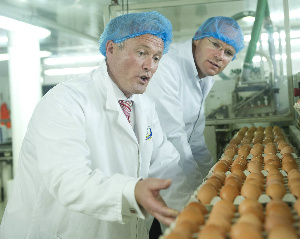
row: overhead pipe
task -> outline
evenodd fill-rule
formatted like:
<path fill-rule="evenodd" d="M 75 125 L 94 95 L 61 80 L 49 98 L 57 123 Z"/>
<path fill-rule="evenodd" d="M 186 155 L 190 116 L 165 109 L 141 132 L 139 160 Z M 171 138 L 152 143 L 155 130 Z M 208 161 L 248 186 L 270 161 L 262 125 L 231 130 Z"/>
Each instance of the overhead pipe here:
<path fill-rule="evenodd" d="M 251 35 L 251 40 L 250 40 L 242 70 L 242 81 L 246 83 L 248 79 L 252 68 L 253 67 L 252 60 L 255 54 L 256 50 L 257 43 L 261 32 L 262 23 L 263 23 L 266 11 L 267 4 L 267 0 L 258 0 L 256 10 L 255 19 L 252 30 Z"/>
<path fill-rule="evenodd" d="M 279 80 L 278 79 L 277 66 L 275 58 L 275 47 L 273 34 L 274 34 L 273 26 L 271 18 L 268 4 L 267 4 L 266 8 L 265 21 L 264 27 L 266 30 L 268 34 L 268 41 L 270 57 L 273 64 L 274 78 L 274 83 L 273 88 L 278 88 L 278 84 Z M 277 94 L 274 95 L 275 107 L 277 110 L 279 107 L 279 95 Z"/>

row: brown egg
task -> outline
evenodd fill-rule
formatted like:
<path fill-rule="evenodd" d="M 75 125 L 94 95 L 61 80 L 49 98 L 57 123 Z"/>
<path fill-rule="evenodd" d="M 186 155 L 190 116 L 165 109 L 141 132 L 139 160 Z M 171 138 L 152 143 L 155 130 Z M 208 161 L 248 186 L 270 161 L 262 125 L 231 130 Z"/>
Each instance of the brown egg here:
<path fill-rule="evenodd" d="M 198 211 L 205 215 L 206 213 L 207 215 L 208 211 L 204 205 L 198 202 L 190 202 L 187 206 L 187 208 L 193 208 L 193 209 Z"/>
<path fill-rule="evenodd" d="M 264 163 L 267 164 L 272 164 L 276 166 L 278 168 L 280 168 L 282 166 L 279 160 L 269 159 Z"/>
<path fill-rule="evenodd" d="M 206 223 L 208 225 L 212 224 L 215 225 L 216 225 L 223 229 L 223 231 L 227 233 L 227 231 L 228 233 L 231 227 L 231 222 L 227 219 L 226 218 L 215 213 L 216 214 L 210 214 L 210 215 Z"/>
<path fill-rule="evenodd" d="M 257 162 L 261 164 L 262 166 L 263 164 L 263 156 L 262 155 L 259 155 L 252 157 L 250 161 L 253 162 Z"/>
<path fill-rule="evenodd" d="M 254 214 L 244 214 L 240 216 L 237 222 L 238 223 L 245 222 L 253 225 L 256 226 L 256 227 L 258 231 L 262 231 L 263 229 L 263 225 L 259 217 L 258 217 Z"/>
<path fill-rule="evenodd" d="M 255 185 L 250 183 L 244 183 L 244 184 L 241 189 L 241 195 L 245 197 L 246 198 L 258 200 L 258 199 L 261 194 L 261 189 Z"/>
<path fill-rule="evenodd" d="M 254 208 L 246 208 L 243 212 L 243 214 L 253 214 L 261 220 L 261 222 L 264 222 L 265 218 L 264 212 L 261 210 Z"/>
<path fill-rule="evenodd" d="M 276 216 L 283 217 L 291 223 L 293 223 L 294 222 L 294 218 L 292 213 L 289 207 L 286 203 L 282 201 L 277 199 L 272 199 L 266 206 L 266 216 L 274 217 Z"/>
<path fill-rule="evenodd" d="M 231 170 L 232 173 L 236 171 L 237 170 L 244 171 L 245 170 L 245 166 L 243 164 L 239 163 L 234 163 L 233 165 L 232 163 Z"/>
<path fill-rule="evenodd" d="M 251 126 L 248 130 L 248 131 L 253 132 L 254 132 L 258 129 L 254 126 Z"/>
<path fill-rule="evenodd" d="M 223 156 L 220 160 L 224 160 L 224 161 L 228 162 L 229 166 L 230 165 L 233 163 L 233 159 L 231 157 L 227 156 Z"/>
<path fill-rule="evenodd" d="M 261 171 L 262 169 L 262 164 L 260 163 L 258 163 L 254 161 L 250 161 L 247 165 L 248 172 L 249 170 L 250 172 L 257 171 Z"/>
<path fill-rule="evenodd" d="M 253 145 L 258 144 L 262 144 L 263 142 L 263 137 L 261 136 L 255 136 L 252 141 L 252 144 L 255 144 Z"/>
<path fill-rule="evenodd" d="M 249 151 L 247 147 L 240 146 L 242 147 L 239 147 L 238 151 L 238 155 L 243 155 L 241 156 L 247 157 L 249 155 L 250 149 Z"/>
<path fill-rule="evenodd" d="M 282 175 L 282 177 L 283 177 L 282 173 L 278 170 L 280 169 L 273 169 L 275 170 L 270 170 L 270 172 L 268 172 L 267 178 L 269 174 L 272 175 L 273 174 Z"/>
<path fill-rule="evenodd" d="M 282 158 L 282 165 L 289 163 L 291 163 L 295 164 L 296 163 L 295 159 L 288 157 L 284 157 L 286 158 Z"/>
<path fill-rule="evenodd" d="M 256 179 L 263 184 L 265 183 L 265 181 L 263 173 L 260 171 L 254 171 L 250 173 L 247 177 L 247 179 L 253 178 Z"/>
<path fill-rule="evenodd" d="M 214 173 L 221 172 L 226 172 L 229 168 L 227 164 L 223 161 L 219 161 L 214 167 L 213 173 L 214 171 Z"/>
<path fill-rule="evenodd" d="M 226 179 L 226 181 L 225 185 L 230 185 L 236 187 L 238 190 L 239 192 L 242 186 L 242 182 L 241 179 L 239 179 L 231 177 L 231 178 Z"/>
<path fill-rule="evenodd" d="M 239 143 L 242 145 L 250 144 L 252 140 L 245 138 Z"/>
<path fill-rule="evenodd" d="M 266 154 L 276 154 L 277 153 L 277 149 L 274 147 L 265 147 L 264 152 Z"/>
<path fill-rule="evenodd" d="M 273 199 L 282 199 L 283 197 L 286 193 L 285 186 L 281 183 L 273 183 L 269 185 L 268 185 L 266 189 L 266 194 Z"/>
<path fill-rule="evenodd" d="M 273 164 L 278 168 L 282 167 L 281 166 L 281 164 L 280 160 L 268 159 L 265 163 L 265 164 L 269 164 L 269 163 Z"/>
<path fill-rule="evenodd" d="M 276 154 L 268 153 L 270 154 L 266 154 L 264 157 L 264 161 L 267 161 L 268 159 L 279 160 L 279 158 Z"/>
<path fill-rule="evenodd" d="M 241 179 L 239 175 L 235 173 L 231 173 L 227 175 L 225 180 L 225 184 L 229 179 L 231 179 L 233 178 L 239 181 L 240 183 L 241 181 Z"/>
<path fill-rule="evenodd" d="M 189 221 L 194 222 L 197 226 L 204 224 L 205 221 L 204 216 L 203 214 L 198 211 L 193 209 L 194 208 L 188 208 L 186 207 L 180 212 L 177 218 L 176 223 L 179 223 L 183 221 Z"/>
<path fill-rule="evenodd" d="M 185 239 L 190 238 L 183 232 L 184 233 L 176 231 L 175 233 L 175 231 L 173 232 L 173 231 L 163 237 L 165 239 Z"/>
<path fill-rule="evenodd" d="M 293 169 L 297 169 L 297 164 L 294 162 L 286 162 L 288 163 L 284 163 L 282 166 L 282 169 L 287 172 L 287 173 Z"/>
<path fill-rule="evenodd" d="M 275 164 L 271 163 L 267 163 L 266 165 L 265 163 L 264 170 L 265 170 L 269 172 L 269 171 L 278 169 L 278 168 Z"/>
<path fill-rule="evenodd" d="M 287 176 L 288 179 L 296 178 L 300 178 L 300 170 L 298 169 L 294 169 L 290 170 Z"/>
<path fill-rule="evenodd" d="M 263 152 L 264 151 L 257 147 L 256 148 L 254 147 L 250 150 L 250 154 L 252 154 L 254 156 L 261 155 Z"/>
<path fill-rule="evenodd" d="M 218 193 L 216 189 L 213 185 L 209 184 L 204 184 L 204 185 L 200 187 L 199 192 L 198 190 L 197 198 L 201 203 L 205 204 L 209 204 L 213 197 L 217 196 Z"/>
<path fill-rule="evenodd" d="M 273 228 L 284 225 L 284 226 L 288 226 L 290 225 L 290 221 L 286 220 L 285 218 L 278 215 L 276 216 L 267 216 L 265 219 L 264 228 L 266 232 L 268 232 L 272 230 Z"/>
<path fill-rule="evenodd" d="M 226 232 L 225 234 L 224 230 L 220 226 L 213 224 L 208 224 L 203 227 L 199 233 L 197 238 L 200 239 L 225 239 Z"/>
<path fill-rule="evenodd" d="M 231 227 L 230 234 L 230 238 L 233 239 L 248 239 L 252 238 L 259 239 L 263 239 L 263 237 L 261 231 L 256 228 L 256 226 L 246 222 L 239 222 L 241 223 L 236 223 Z"/>
<path fill-rule="evenodd" d="M 173 230 L 173 232 L 177 232 L 185 235 L 187 239 L 188 238 L 192 238 L 193 234 L 199 231 L 199 225 L 196 223 L 192 221 L 187 221 L 187 220 L 185 221 L 177 221 Z"/>
<path fill-rule="evenodd" d="M 296 239 L 298 238 L 296 229 L 291 226 L 278 226 L 276 227 L 275 227 L 270 231 L 268 235 L 268 239 Z"/>
<path fill-rule="evenodd" d="M 254 178 L 246 178 L 246 181 L 245 179 L 244 184 L 252 184 L 257 187 L 261 190 L 262 193 L 264 189 L 264 184 L 262 183 L 258 180 Z"/>
<path fill-rule="evenodd" d="M 267 144 L 268 143 L 273 142 L 273 138 L 271 138 L 265 137 L 263 141 L 263 144 Z"/>
<path fill-rule="evenodd" d="M 235 151 L 236 153 L 238 149 L 238 146 L 235 144 L 228 144 L 225 149 L 224 151 L 228 149 L 231 149 Z"/>
<path fill-rule="evenodd" d="M 230 144 L 234 144 L 239 145 L 241 141 L 241 140 L 237 138 L 233 138 L 232 140 L 231 138 Z"/>
<path fill-rule="evenodd" d="M 237 186 L 232 185 L 228 184 L 227 184 L 223 186 L 220 191 L 220 197 L 223 199 L 228 201 L 233 202 L 236 197 L 237 196 L 239 195 L 239 191 L 237 187 Z"/>
<path fill-rule="evenodd" d="M 270 184 L 271 184 L 272 180 L 276 179 L 277 180 L 281 183 L 284 184 L 284 180 L 283 176 L 279 171 L 279 174 L 271 173 L 273 174 L 268 174 L 267 177 L 267 185 Z"/>
<path fill-rule="evenodd" d="M 288 145 L 284 147 L 283 148 L 280 152 L 281 154 L 290 153 L 294 153 L 294 152 L 293 148 L 289 145 Z"/>
<path fill-rule="evenodd" d="M 238 208 L 238 210 L 240 214 L 244 214 L 247 210 L 248 209 L 253 210 L 251 211 L 258 210 L 260 211 L 263 212 L 263 208 L 262 204 L 258 202 L 259 201 L 253 199 L 245 198 L 240 204 Z"/>
<path fill-rule="evenodd" d="M 222 183 L 221 182 L 218 178 L 214 177 L 211 176 L 211 177 L 206 180 L 205 183 L 208 183 L 213 184 L 216 188 L 218 190 L 222 187 Z"/>
<path fill-rule="evenodd" d="M 291 154 L 293 153 L 285 153 L 283 154 L 282 155 L 282 160 L 284 158 L 288 158 L 295 159 L 293 155 Z"/>
<path fill-rule="evenodd" d="M 236 170 L 231 172 L 237 175 L 241 178 L 242 181 L 245 180 L 246 176 L 244 172 L 241 170 Z"/>
<path fill-rule="evenodd" d="M 217 211 L 221 209 L 222 208 L 224 208 L 229 209 L 227 210 L 232 213 L 229 213 L 233 215 L 235 213 L 236 209 L 237 208 L 233 205 L 234 204 L 230 202 L 225 200 L 221 200 L 219 201 L 213 206 L 213 210 L 217 210 Z"/>
<path fill-rule="evenodd" d="M 224 155 L 230 157 L 231 159 L 236 155 L 236 151 L 233 149 L 226 149 L 224 153 Z"/>
<path fill-rule="evenodd" d="M 298 185 L 300 181 L 300 179 L 298 178 L 293 178 L 288 180 L 288 185 L 290 188 L 295 185 L 297 184 Z"/>
<path fill-rule="evenodd" d="M 210 213 L 209 217 L 211 218 L 216 216 L 219 217 L 221 216 L 224 217 L 227 221 L 231 221 L 233 219 L 234 215 L 234 213 L 228 208 L 220 208 L 217 210 L 213 208 Z M 223 200 L 225 201 L 226 200 L 222 199 Z"/>
<path fill-rule="evenodd" d="M 213 175 L 220 178 L 221 182 L 224 183 L 226 176 L 227 175 L 223 172 L 216 172 L 218 173 L 214 173 Z"/>
<path fill-rule="evenodd" d="M 284 141 L 280 141 L 279 143 L 278 141 L 278 149 L 281 151 L 285 146 L 289 146 L 289 144 Z"/>

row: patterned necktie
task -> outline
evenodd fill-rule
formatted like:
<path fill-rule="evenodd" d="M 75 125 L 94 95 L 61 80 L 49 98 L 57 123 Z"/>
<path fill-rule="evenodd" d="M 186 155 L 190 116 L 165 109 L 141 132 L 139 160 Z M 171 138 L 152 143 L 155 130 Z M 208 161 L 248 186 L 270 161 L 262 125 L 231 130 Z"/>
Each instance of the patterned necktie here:
<path fill-rule="evenodd" d="M 120 105 L 120 106 L 124 113 L 129 123 L 130 123 L 130 115 L 132 103 L 132 101 L 126 101 L 120 100 L 118 101 Z"/>

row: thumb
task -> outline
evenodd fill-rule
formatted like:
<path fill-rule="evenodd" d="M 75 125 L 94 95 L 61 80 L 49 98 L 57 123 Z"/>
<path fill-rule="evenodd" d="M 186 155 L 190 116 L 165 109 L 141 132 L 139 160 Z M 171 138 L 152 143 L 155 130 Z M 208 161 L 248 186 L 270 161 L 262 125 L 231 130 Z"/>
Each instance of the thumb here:
<path fill-rule="evenodd" d="M 156 184 L 157 187 L 155 188 L 158 190 L 162 189 L 166 189 L 170 187 L 168 186 L 170 186 L 172 181 L 169 179 L 158 179 L 158 180 Z"/>

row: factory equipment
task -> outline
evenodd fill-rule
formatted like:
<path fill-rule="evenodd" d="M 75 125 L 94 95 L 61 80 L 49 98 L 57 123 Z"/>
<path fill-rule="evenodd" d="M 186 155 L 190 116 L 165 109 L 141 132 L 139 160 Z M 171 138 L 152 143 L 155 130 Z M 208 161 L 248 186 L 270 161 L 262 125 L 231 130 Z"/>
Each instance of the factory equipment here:
<path fill-rule="evenodd" d="M 256 12 L 250 11 L 238 13 L 232 16 L 234 19 L 239 20 L 245 17 L 256 17 L 251 32 L 251 38 L 247 47 L 244 61 L 241 68 L 231 69 L 229 76 L 223 73 L 219 76 L 224 80 L 233 80 L 233 88 L 226 88 L 229 90 L 232 97 L 222 98 L 222 104 L 214 108 L 215 104 L 212 106 L 211 101 L 215 99 L 214 94 L 208 98 L 207 107 L 207 118 L 209 119 L 244 118 L 253 119 L 253 117 L 257 117 L 261 118 L 265 117 L 290 114 L 290 108 L 287 102 L 283 104 L 279 101 L 280 95 L 289 95 L 289 90 L 287 77 L 278 75 L 278 65 L 275 59 L 277 49 L 282 59 L 283 55 L 280 37 L 278 39 L 278 46 L 276 50 L 274 39 L 274 29 L 270 14 L 268 3 L 266 0 L 258 0 L 256 8 Z M 247 35 L 247 28 L 243 32 Z M 216 87 L 219 83 L 217 80 Z"/>

